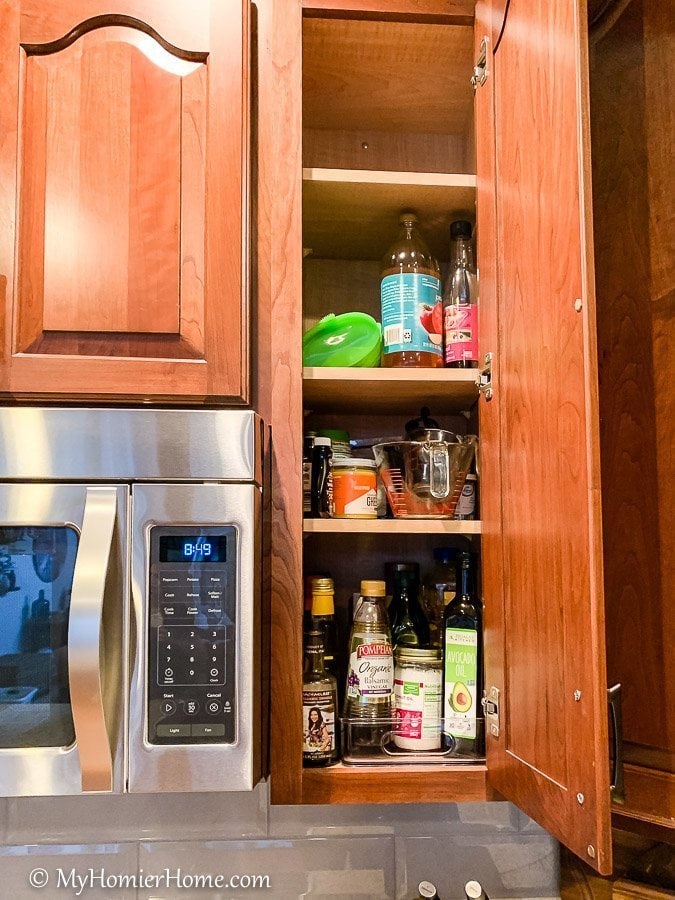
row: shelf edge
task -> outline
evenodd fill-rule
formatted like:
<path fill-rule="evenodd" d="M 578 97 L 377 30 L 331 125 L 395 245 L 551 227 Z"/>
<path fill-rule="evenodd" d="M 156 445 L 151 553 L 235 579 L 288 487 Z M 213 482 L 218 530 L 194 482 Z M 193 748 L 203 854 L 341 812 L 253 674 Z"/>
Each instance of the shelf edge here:
<path fill-rule="evenodd" d="M 452 174 L 425 172 L 418 172 L 354 169 L 343 169 L 312 167 L 302 169 L 302 181 L 318 183 L 325 182 L 351 184 L 395 185 L 408 186 L 423 186 L 445 188 L 476 188 L 477 180 L 475 175 L 462 173 Z"/>

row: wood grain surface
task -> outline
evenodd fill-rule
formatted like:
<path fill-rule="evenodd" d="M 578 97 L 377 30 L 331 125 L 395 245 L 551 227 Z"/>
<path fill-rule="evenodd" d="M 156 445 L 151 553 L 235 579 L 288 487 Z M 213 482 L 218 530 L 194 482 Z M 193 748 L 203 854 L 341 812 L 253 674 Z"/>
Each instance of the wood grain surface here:
<path fill-rule="evenodd" d="M 487 637 L 488 671 L 503 693 L 500 738 L 490 741 L 488 764 L 491 784 L 603 873 L 611 869 L 601 538 L 594 297 L 583 247 L 587 200 L 583 194 L 582 107 L 586 99 L 582 64 L 585 33 L 575 0 L 543 5 L 529 0 L 510 0 L 503 34 L 494 57 L 497 260 L 499 319 L 499 380 L 496 396 L 501 407 L 500 438 L 501 526 L 503 553 L 503 612 L 486 621 L 498 623 L 496 633 Z M 498 543 L 484 543 L 484 558 L 496 552 Z M 490 468 L 483 451 L 483 470 Z M 479 193 L 483 171 L 478 171 Z"/>
<path fill-rule="evenodd" d="M 434 411 L 434 415 L 457 413 L 470 408 L 478 400 L 477 370 L 435 369 L 426 370 L 366 368 L 335 369 L 328 367 L 304 368 L 304 403 L 306 410 L 317 411 L 374 414 L 381 412 L 400 413 L 402 423 L 406 416 L 411 417 L 426 404 Z"/>
<path fill-rule="evenodd" d="M 271 677 L 270 770 L 272 803 L 299 803 L 302 799 L 302 488 L 302 366 L 301 361 L 302 303 L 301 174 L 302 165 L 301 64 L 302 19 L 299 0 L 273 0 L 258 7 L 259 226 L 263 229 L 265 253 L 258 263 L 268 307 L 269 322 L 262 325 L 269 330 L 269 411 L 272 433 Z"/>
<path fill-rule="evenodd" d="M 319 169 L 317 175 L 303 183 L 303 246 L 310 248 L 315 257 L 335 259 L 381 259 L 395 240 L 400 229 L 399 218 L 402 211 L 412 210 L 418 215 L 420 232 L 432 253 L 442 261 L 448 260 L 450 253 L 449 224 L 456 219 L 475 220 L 475 187 L 472 175 L 457 174 L 452 184 L 434 183 L 433 175 L 429 175 L 427 184 L 403 183 L 404 179 L 395 179 L 395 172 L 388 183 L 368 179 L 369 172 L 360 173 L 357 180 L 322 180 Z"/>
<path fill-rule="evenodd" d="M 248 181 L 248 0 L 199 0 L 189 12 L 173 0 L 125 0 L 116 6 L 116 14 L 135 17 L 181 51 L 172 55 L 160 41 L 112 17 L 68 41 L 61 40 L 78 24 L 109 12 L 103 0 L 78 0 L 65 6 L 48 0 L 4 0 L 2 91 L 20 121 L 2 132 L 2 170 L 18 168 L 21 180 L 3 179 L 0 267 L 12 286 L 6 300 L 5 369 L 0 394 L 69 398 L 86 395 L 122 400 L 135 397 L 242 403 L 248 397 L 248 277 L 244 258 Z M 59 42 L 42 55 L 44 44 Z M 187 62 L 183 50 L 198 56 Z"/>
<path fill-rule="evenodd" d="M 354 19 L 369 19 L 403 21 L 420 21 L 467 25 L 472 24 L 475 0 L 302 0 L 304 15 L 330 16 Z"/>
<path fill-rule="evenodd" d="M 650 0 L 634 0 L 592 46 L 591 96 L 600 380 L 604 540 L 608 644 L 608 679 L 623 684 L 623 734 L 631 761 L 648 767 L 662 765 L 663 773 L 632 765 L 626 767 L 627 798 L 619 814 L 675 827 L 675 798 L 672 781 L 672 760 L 675 753 L 675 681 L 672 675 L 672 649 L 675 644 L 675 605 L 673 601 L 675 558 L 672 536 L 675 525 L 675 490 L 673 486 L 675 429 L 675 170 L 672 165 L 672 147 L 675 140 L 675 116 L 667 98 L 667 86 L 675 81 L 675 8 Z"/>
<path fill-rule="evenodd" d="M 477 520 L 457 520 L 439 519 L 435 520 L 389 519 L 305 519 L 303 523 L 304 534 L 373 534 L 386 536 L 396 534 L 455 535 L 481 534 L 481 522 Z"/>
<path fill-rule="evenodd" d="M 486 767 L 481 765 L 473 765 L 457 767 L 400 766 L 349 766 L 341 764 L 329 768 L 303 771 L 302 788 L 303 803 L 325 804 L 334 803 L 413 803 L 436 802 L 474 802 L 488 800 L 490 796 L 486 781 Z"/>
<path fill-rule="evenodd" d="M 466 134 L 415 133 L 405 131 L 400 133 L 369 130 L 364 127 L 352 131 L 311 128 L 303 128 L 303 166 L 311 167 L 419 172 L 475 172 L 473 157 L 470 152 L 471 140 Z"/>
<path fill-rule="evenodd" d="M 472 123 L 473 96 L 469 80 L 472 64 L 473 29 L 466 26 L 318 19 L 305 19 L 303 31 L 303 124 L 305 128 L 357 131 L 410 132 L 449 134 L 467 133 Z"/>

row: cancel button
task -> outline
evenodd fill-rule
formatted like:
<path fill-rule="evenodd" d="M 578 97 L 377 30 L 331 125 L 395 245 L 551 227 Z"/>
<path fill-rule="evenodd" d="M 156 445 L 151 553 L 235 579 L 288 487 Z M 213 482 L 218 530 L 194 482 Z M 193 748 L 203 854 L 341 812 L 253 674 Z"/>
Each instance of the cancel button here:
<path fill-rule="evenodd" d="M 222 724 L 211 724 L 197 725 L 193 724 L 191 727 L 191 731 L 192 737 L 221 737 L 225 735 L 225 726 Z"/>

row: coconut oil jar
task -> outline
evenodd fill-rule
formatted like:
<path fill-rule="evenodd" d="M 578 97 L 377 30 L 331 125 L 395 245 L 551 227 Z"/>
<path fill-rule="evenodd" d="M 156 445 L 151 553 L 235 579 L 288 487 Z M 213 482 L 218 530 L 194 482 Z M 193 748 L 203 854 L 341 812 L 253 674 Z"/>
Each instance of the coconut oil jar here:
<path fill-rule="evenodd" d="M 411 647 L 399 645 L 394 652 L 395 665 L 394 684 L 394 715 L 396 722 L 393 732 L 394 743 L 400 749 L 414 751 L 440 750 L 441 745 L 442 685 L 442 658 L 440 649 Z"/>

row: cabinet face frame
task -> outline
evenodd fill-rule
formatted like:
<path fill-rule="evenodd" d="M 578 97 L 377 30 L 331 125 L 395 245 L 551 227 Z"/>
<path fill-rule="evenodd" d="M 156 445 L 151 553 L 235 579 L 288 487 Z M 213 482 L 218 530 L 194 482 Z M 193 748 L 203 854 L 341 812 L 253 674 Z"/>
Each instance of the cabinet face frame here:
<path fill-rule="evenodd" d="M 0 393 L 6 397 L 125 400 L 130 399 L 246 403 L 249 395 L 249 99 L 249 0 L 200 0 L 190 12 L 176 0 L 123 0 L 110 15 L 104 0 L 81 0 L 65 5 L 54 0 L 3 0 L 0 76 L 4 99 L 0 116 L 4 140 L 0 148 L 0 295 L 4 310 L 0 354 Z M 128 215 L 120 213 L 137 266 L 119 277 L 118 291 L 104 278 L 96 305 L 81 298 L 82 316 L 90 309 L 93 320 L 77 330 L 71 313 L 63 331 L 58 329 L 58 309 L 42 291 L 46 251 L 40 230 L 48 190 L 24 159 L 24 150 L 45 145 L 25 123 L 42 121 L 39 82 L 46 67 L 58 68 L 58 58 L 84 51 L 92 44 L 99 61 L 112 60 L 116 52 L 136 42 L 139 36 L 179 68 L 193 61 L 194 71 L 162 75 L 167 86 L 173 76 L 179 102 L 176 138 L 179 156 L 192 155 L 195 164 L 183 165 L 171 187 L 178 207 L 166 220 L 166 243 L 161 247 L 169 272 L 152 303 L 164 302 L 155 324 L 151 307 L 139 316 L 137 309 L 129 309 L 129 325 L 114 317 L 110 327 L 101 329 L 102 307 L 124 308 L 123 294 L 134 279 L 151 277 L 154 265 L 132 237 L 151 212 L 138 204 L 165 203 L 142 186 L 133 194 Z M 61 149 L 51 136 L 51 172 L 58 173 L 59 160 L 78 152 L 85 130 L 73 141 L 64 140 Z M 122 89 L 120 101 L 141 104 L 148 97 L 142 79 Z M 70 180 L 85 171 L 85 166 L 70 162 Z M 21 214 L 28 210 L 35 225 L 22 229 Z M 149 73 L 152 65 L 138 52 L 136 64 Z M 27 91 L 27 72 L 36 77 L 36 90 Z M 143 117 L 137 112 L 130 129 L 143 128 Z M 60 105 L 62 119 L 71 116 L 65 99 Z M 79 25 L 69 46 L 64 38 Z M 163 308 L 168 304 L 178 307 L 170 316 Z M 81 26 L 89 20 L 96 22 L 89 32 Z M 68 283 L 58 303 L 67 303 Z M 104 197 L 104 204 L 114 210 L 115 201 Z M 51 225 L 51 247 L 55 247 L 55 227 Z M 95 257 L 89 267 L 96 282 Z M 96 252 L 105 254 L 105 241 Z M 179 238 L 169 236 L 176 227 Z"/>
<path fill-rule="evenodd" d="M 260 57 L 261 141 L 261 204 L 269 240 L 269 293 L 274 327 L 271 338 L 273 383 L 271 410 L 274 434 L 275 495 L 273 499 L 271 796 L 273 803 L 332 802 L 387 802 L 375 784 L 379 775 L 339 770 L 330 788 L 319 772 L 303 773 L 299 740 L 301 729 L 299 697 L 301 693 L 302 543 L 302 386 L 300 365 L 302 224 L 299 215 L 301 188 L 301 64 L 297 50 L 302 40 L 301 0 L 277 0 L 261 12 L 261 47 L 269 34 L 269 50 Z M 586 761 L 575 757 L 579 777 L 587 780 L 583 825 L 576 820 L 578 802 L 571 790 L 550 790 L 546 777 L 520 772 L 528 767 L 509 756 L 502 744 L 490 743 L 487 782 L 502 796 L 514 801 L 587 861 L 606 872 L 610 865 L 609 783 L 604 695 L 605 688 L 600 549 L 597 543 L 588 557 L 594 583 L 583 604 L 593 618 L 592 639 L 584 647 L 598 650 L 583 685 L 588 684 L 588 705 L 584 707 L 583 750 L 591 755 Z M 504 687 L 504 647 L 508 625 L 503 616 L 502 584 L 505 577 L 502 542 L 500 456 L 503 426 L 499 403 L 481 401 L 483 560 L 483 592 L 486 597 L 486 660 L 491 683 Z M 496 348 L 500 333 L 497 253 L 480 250 L 497 242 L 496 218 L 493 80 L 487 80 L 489 103 L 483 106 L 485 143 L 478 142 L 479 252 L 481 256 L 482 354 Z M 577 515 L 585 517 L 596 541 L 599 534 L 599 494 L 597 449 L 591 446 L 597 400 L 589 383 L 580 401 L 585 423 L 582 466 L 592 484 Z M 582 316 L 586 378 L 594 378 L 593 296 L 586 287 Z M 581 212 L 571 239 L 576 242 L 579 287 L 592 281 L 592 271 L 579 253 L 583 233 Z M 476 47 L 484 33 L 491 34 L 489 2 L 477 6 Z M 497 356 L 492 375 L 498 397 L 505 363 Z M 387 775 L 387 782 L 405 784 L 406 773 Z M 371 4 L 354 2 L 348 7 L 362 14 Z M 306 3 L 312 15 L 321 15 L 322 3 Z M 442 787 L 443 773 L 435 773 L 429 781 Z M 502 690 L 505 706 L 518 701 L 510 695 Z M 280 156 L 279 133 L 285 134 L 284 155 Z M 575 79 L 573 96 L 584 96 Z M 345 4 L 331 4 L 331 8 L 346 13 Z M 589 859 L 587 847 L 593 845 L 596 859 Z M 576 189 L 581 181 L 582 165 L 580 160 Z M 273 103 L 280 95 L 285 99 L 281 107 Z M 538 736 L 545 747 L 546 734 Z M 486 454 L 493 458 L 486 468 Z"/>

